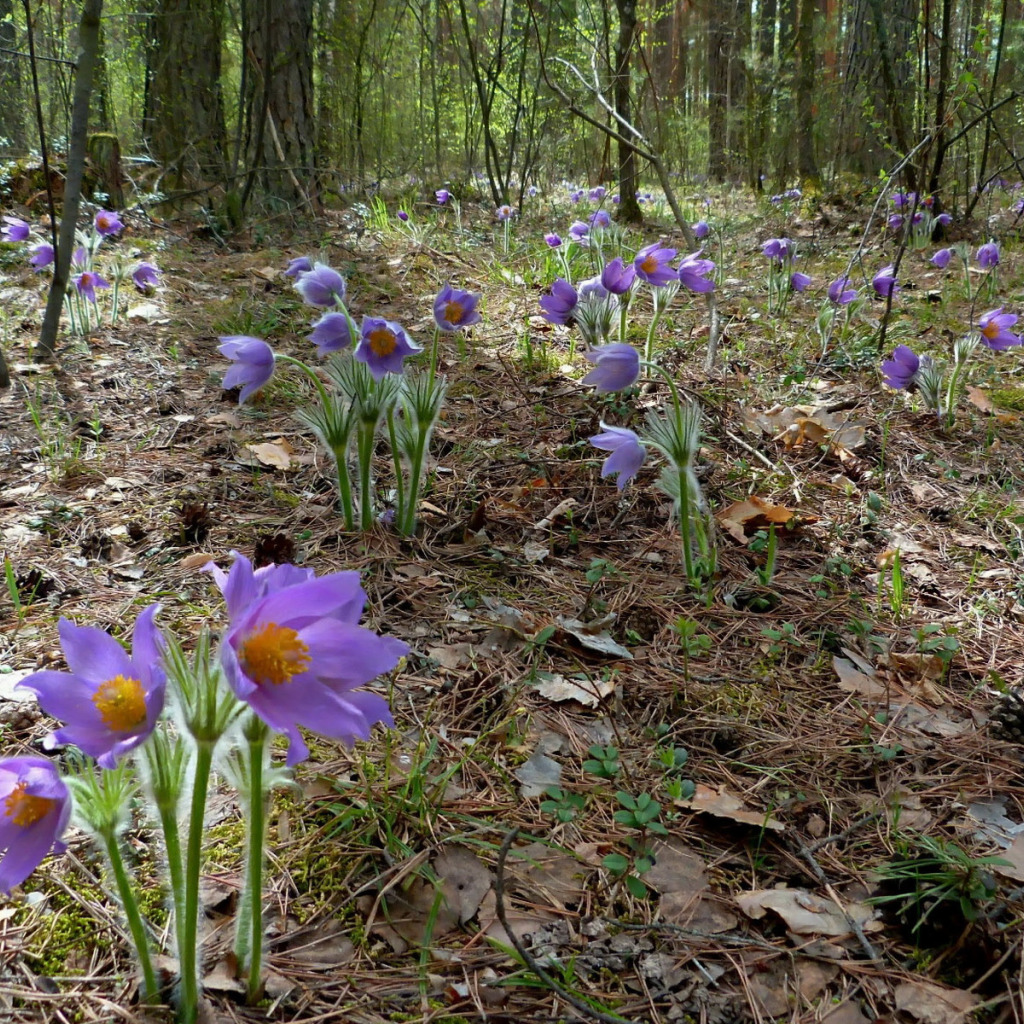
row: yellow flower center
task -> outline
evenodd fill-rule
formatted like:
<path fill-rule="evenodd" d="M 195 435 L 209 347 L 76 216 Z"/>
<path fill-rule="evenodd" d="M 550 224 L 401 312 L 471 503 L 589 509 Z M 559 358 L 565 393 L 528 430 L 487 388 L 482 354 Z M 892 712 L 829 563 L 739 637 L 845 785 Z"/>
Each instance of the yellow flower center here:
<path fill-rule="evenodd" d="M 26 783 L 21 781 L 7 797 L 5 801 L 5 814 L 18 826 L 27 827 L 34 824 L 44 817 L 56 805 L 56 801 L 49 798 L 32 795 L 26 792 Z"/>
<path fill-rule="evenodd" d="M 641 263 L 641 269 L 648 274 L 653 274 L 657 269 L 659 264 L 657 259 L 652 254 L 645 257 Z"/>
<path fill-rule="evenodd" d="M 995 340 L 998 335 L 1000 330 L 998 325 L 994 320 L 990 320 L 981 330 L 982 335 L 991 340 Z"/>
<path fill-rule="evenodd" d="M 397 334 L 384 326 L 375 328 L 369 332 L 368 337 L 370 348 L 377 357 L 385 357 L 393 353 L 397 345 Z"/>
<path fill-rule="evenodd" d="M 147 711 L 145 703 L 145 695 L 141 682 L 133 678 L 118 675 L 101 683 L 91 699 L 106 726 L 114 732 L 128 732 L 140 726 L 146 721 Z"/>
<path fill-rule="evenodd" d="M 444 318 L 448 323 L 457 324 L 464 314 L 464 307 L 459 301 L 451 300 L 446 303 L 444 309 Z"/>
<path fill-rule="evenodd" d="M 305 672 L 311 660 L 308 647 L 299 637 L 297 631 L 287 627 L 281 627 L 274 623 L 268 623 L 248 636 L 242 644 L 239 653 L 239 660 L 247 676 L 256 683 L 279 685 L 289 681 L 295 676 Z"/>

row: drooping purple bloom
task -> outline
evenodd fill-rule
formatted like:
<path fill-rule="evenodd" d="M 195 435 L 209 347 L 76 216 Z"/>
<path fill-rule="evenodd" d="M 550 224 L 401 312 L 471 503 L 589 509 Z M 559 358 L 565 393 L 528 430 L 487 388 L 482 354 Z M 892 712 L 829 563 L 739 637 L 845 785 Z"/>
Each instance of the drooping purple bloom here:
<path fill-rule="evenodd" d="M 300 276 L 313 270 L 314 266 L 312 259 L 307 256 L 292 258 L 283 274 L 296 281 Z"/>
<path fill-rule="evenodd" d="M 589 234 L 590 227 L 585 223 L 581 221 L 576 221 L 571 225 L 568 233 L 571 239 L 578 243 L 583 243 Z"/>
<path fill-rule="evenodd" d="M 482 318 L 477 309 L 481 296 L 478 294 L 456 289 L 449 282 L 441 290 L 435 299 L 433 309 L 435 323 L 442 332 L 453 332 L 480 322 Z"/>
<path fill-rule="evenodd" d="M 951 248 L 942 248 L 933 255 L 930 261 L 932 264 L 941 269 L 945 269 L 950 263 L 953 254 Z"/>
<path fill-rule="evenodd" d="M 234 623 L 252 604 L 277 591 L 316 578 L 312 569 L 298 567 L 288 563 L 266 565 L 254 570 L 250 560 L 237 551 L 232 550 L 233 562 L 229 571 L 225 572 L 213 562 L 207 563 L 202 570 L 210 573 L 225 600 L 230 622 Z"/>
<path fill-rule="evenodd" d="M 562 239 L 556 232 L 550 232 L 544 235 L 544 239 L 547 245 L 552 248 L 558 248 L 562 243 Z"/>
<path fill-rule="evenodd" d="M 597 301 L 608 299 L 611 294 L 610 290 L 604 285 L 601 274 L 581 281 L 577 289 L 580 302 L 590 299 Z"/>
<path fill-rule="evenodd" d="M 539 304 L 544 311 L 543 318 L 547 321 L 554 324 L 565 325 L 572 315 L 579 298 L 575 289 L 565 279 L 557 278 L 551 287 L 551 294 L 540 297 Z"/>
<path fill-rule="evenodd" d="M 0 230 L 0 234 L 5 242 L 14 243 L 24 242 L 29 236 L 30 232 L 30 226 L 27 222 L 15 217 L 6 215 L 2 218 L 6 225 Z"/>
<path fill-rule="evenodd" d="M 1001 307 L 984 313 L 979 319 L 978 324 L 982 343 L 994 351 L 1002 351 L 1012 347 L 1021 345 L 1021 338 L 1008 330 L 1018 321 L 1018 316 L 1014 314 L 1004 314 Z"/>
<path fill-rule="evenodd" d="M 920 359 L 910 348 L 904 345 L 899 345 L 895 350 L 891 359 L 882 362 L 883 381 L 889 386 L 895 389 L 905 389 L 909 387 L 918 371 L 920 364 Z"/>
<path fill-rule="evenodd" d="M 44 670 L 31 674 L 17 685 L 34 693 L 45 713 L 66 723 L 48 739 L 49 745 L 72 744 L 97 761 L 101 767 L 113 769 L 118 759 L 143 743 L 153 730 L 163 709 L 166 679 L 161 663 L 162 640 L 154 622 L 159 606 L 155 604 L 145 609 L 136 619 L 130 658 L 120 643 L 102 629 L 77 626 L 65 618 L 60 619 L 58 629 L 69 672 Z"/>
<path fill-rule="evenodd" d="M 917 197 L 915 192 L 902 193 L 897 192 L 890 198 L 893 204 L 898 210 L 913 205 Z"/>
<path fill-rule="evenodd" d="M 636 277 L 636 271 L 633 265 L 625 265 L 621 257 L 617 257 L 605 265 L 601 274 L 601 281 L 605 289 L 612 294 L 621 295 L 629 291 Z"/>
<path fill-rule="evenodd" d="M 352 334 L 349 319 L 344 313 L 330 311 L 323 314 L 312 326 L 312 333 L 307 337 L 318 348 L 318 354 L 322 357 L 347 348 L 352 344 Z"/>
<path fill-rule="evenodd" d="M 360 338 L 354 353 L 355 358 L 365 363 L 375 379 L 381 379 L 387 372 L 402 374 L 404 358 L 423 351 L 421 347 L 414 344 L 404 329 L 397 323 L 380 318 L 364 316 L 361 325 Z"/>
<path fill-rule="evenodd" d="M 593 385 L 598 393 L 607 393 L 621 390 L 632 386 L 640 375 L 640 354 L 633 346 L 619 342 L 597 347 L 586 353 L 585 358 L 596 365 L 581 381 L 586 385 Z"/>
<path fill-rule="evenodd" d="M 321 308 L 328 308 L 344 302 L 346 293 L 346 285 L 344 279 L 340 273 L 327 265 L 317 262 L 312 269 L 299 275 L 294 285 L 295 289 L 301 294 L 306 303 Z"/>
<path fill-rule="evenodd" d="M 979 266 L 983 269 L 991 269 L 997 266 L 1000 261 L 1000 248 L 997 242 L 993 240 L 982 245 L 978 250 L 976 256 Z"/>
<path fill-rule="evenodd" d="M 692 226 L 692 230 L 695 238 L 699 240 L 705 238 L 710 232 L 710 226 L 705 220 L 701 220 Z"/>
<path fill-rule="evenodd" d="M 87 268 L 89 262 L 87 250 L 81 246 L 73 250 L 71 265 L 73 269 L 82 269 Z"/>
<path fill-rule="evenodd" d="M 630 429 L 610 426 L 601 421 L 602 432 L 590 438 L 590 443 L 598 449 L 612 453 L 603 462 L 601 473 L 602 480 L 613 474 L 618 474 L 617 487 L 621 491 L 632 478 L 636 476 L 646 457 L 646 451 L 637 434 Z"/>
<path fill-rule="evenodd" d="M 709 277 L 715 272 L 715 263 L 710 260 L 701 258 L 702 249 L 686 256 L 680 261 L 678 269 L 678 279 L 683 286 L 694 292 L 703 294 L 713 291 L 715 287 L 714 281 Z"/>
<path fill-rule="evenodd" d="M 589 199 L 592 201 L 598 202 L 606 196 L 607 192 L 606 187 L 598 185 L 590 189 L 589 194 Z"/>
<path fill-rule="evenodd" d="M 918 210 L 913 213 L 911 217 L 911 224 L 916 225 L 922 223 L 924 216 L 922 211 Z"/>
<path fill-rule="evenodd" d="M 436 202 L 440 205 L 445 205 L 451 198 L 452 194 L 446 189 L 442 188 L 437 190 L 435 193 Z"/>
<path fill-rule="evenodd" d="M 67 826 L 72 809 L 69 792 L 53 764 L 44 758 L 30 757 L 12 757 L 0 761 L 0 848 L 6 851 L 0 861 L 0 890 L 8 893 L 23 882 L 51 851 L 56 854 L 62 853 L 66 846 L 60 839 Z"/>
<path fill-rule="evenodd" d="M 52 245 L 45 242 L 40 242 L 30 247 L 29 251 L 32 255 L 30 261 L 31 265 L 37 272 L 54 263 L 55 253 Z"/>
<path fill-rule="evenodd" d="M 160 273 L 157 267 L 152 263 L 145 261 L 138 264 L 133 270 L 131 275 L 134 285 L 140 292 L 148 293 L 159 284 Z"/>
<path fill-rule="evenodd" d="M 797 271 L 792 273 L 790 280 L 790 284 L 793 291 L 799 292 L 803 292 L 811 282 L 811 277 L 806 274 Z"/>
<path fill-rule="evenodd" d="M 79 294 L 88 301 L 94 304 L 97 303 L 95 289 L 106 289 L 110 287 L 110 283 L 96 272 L 87 270 L 73 276 L 72 280 Z"/>
<path fill-rule="evenodd" d="M 593 229 L 606 229 L 610 227 L 611 223 L 611 219 L 607 210 L 599 209 L 592 214 L 590 218 L 590 224 Z"/>
<path fill-rule="evenodd" d="M 274 353 L 271 347 L 263 340 L 247 336 L 225 336 L 220 338 L 219 352 L 234 363 L 225 374 L 222 384 L 224 390 L 240 387 L 239 404 L 243 404 L 252 394 L 264 386 L 273 376 L 275 365 Z"/>
<path fill-rule="evenodd" d="M 857 289 L 850 287 L 851 281 L 847 276 L 843 276 L 833 281 L 829 286 L 827 292 L 829 300 L 838 305 L 847 305 L 853 301 L 857 296 Z"/>
<path fill-rule="evenodd" d="M 409 221 L 409 214 L 404 210 L 398 210 L 397 215 L 398 219 L 404 223 Z"/>
<path fill-rule="evenodd" d="M 899 291 L 900 287 L 895 280 L 894 271 L 894 266 L 891 264 L 882 268 L 872 279 L 872 286 L 877 295 L 884 298 Z"/>
<path fill-rule="evenodd" d="M 947 226 L 952 222 L 952 218 L 950 214 L 946 212 L 938 214 L 935 218 L 935 223 L 943 227 Z"/>
<path fill-rule="evenodd" d="M 392 637 L 380 636 L 358 625 L 366 599 L 357 572 L 339 572 L 287 586 L 248 602 L 240 594 L 236 600 L 246 606 L 227 631 L 221 649 L 222 664 L 229 687 L 272 729 L 288 736 L 287 765 L 292 766 L 309 756 L 298 727 L 351 744 L 358 738 L 368 738 L 373 723 L 394 724 L 385 698 L 359 689 L 375 678 L 394 669 L 408 651 L 407 645 Z"/>
<path fill-rule="evenodd" d="M 612 203 L 617 205 L 621 203 L 621 196 L 616 192 L 611 198 Z"/>
<path fill-rule="evenodd" d="M 112 236 L 123 230 L 124 225 L 120 218 L 118 213 L 109 211 L 101 210 L 94 216 L 94 225 L 97 232 L 104 237 Z"/>
<path fill-rule="evenodd" d="M 763 243 L 762 248 L 762 254 L 778 263 L 781 263 L 792 256 L 794 248 L 794 243 L 789 239 L 784 237 L 770 239 Z"/>
<path fill-rule="evenodd" d="M 904 216 L 898 213 L 893 213 L 888 217 L 887 224 L 888 228 L 892 231 L 897 231 L 901 229 L 904 223 Z"/>
<path fill-rule="evenodd" d="M 643 248 L 637 253 L 633 263 L 637 274 L 640 278 L 655 287 L 660 287 L 677 278 L 679 274 L 670 266 L 670 262 L 677 254 L 677 250 L 660 246 L 658 242 Z"/>

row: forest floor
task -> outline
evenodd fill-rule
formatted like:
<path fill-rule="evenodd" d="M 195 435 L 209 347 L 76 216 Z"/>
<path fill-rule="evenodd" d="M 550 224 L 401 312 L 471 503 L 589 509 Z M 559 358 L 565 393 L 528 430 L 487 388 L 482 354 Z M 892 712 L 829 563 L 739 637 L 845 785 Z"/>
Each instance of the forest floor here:
<path fill-rule="evenodd" d="M 223 611 L 204 564 L 230 565 L 230 552 L 327 571 L 358 568 L 370 598 L 364 624 L 409 643 L 409 660 L 387 687 L 397 724 L 351 750 L 314 736 L 293 788 L 273 796 L 267 906 L 269 973 L 264 1003 L 246 1007 L 229 958 L 243 843 L 239 811 L 226 787 L 211 809 L 203 890 L 207 1020 L 319 1022 L 628 1020 L 712 1023 L 1024 1022 L 1024 747 L 996 736 L 989 722 L 998 694 L 1024 682 L 1024 423 L 1011 408 L 1024 377 L 1021 350 L 975 356 L 972 400 L 962 402 L 953 429 L 880 382 L 876 301 L 823 361 L 814 325 L 824 287 L 846 267 L 869 211 L 838 200 L 808 204 L 792 222 L 773 225 L 756 205 L 732 198 L 718 301 L 724 332 L 718 367 L 705 373 L 706 307 L 681 293 L 662 324 L 659 357 L 706 412 L 698 471 L 718 525 L 718 571 L 703 591 L 686 582 L 670 506 L 648 466 L 623 492 L 599 476 L 601 454 L 587 443 L 601 420 L 624 424 L 665 395 L 649 383 L 630 399 L 581 387 L 582 359 L 569 366 L 563 334 L 538 319 L 544 230 L 569 225 L 571 210 L 516 228 L 507 258 L 485 212 L 463 208 L 466 232 L 439 231 L 420 244 L 398 230 L 369 231 L 352 210 L 327 214 L 311 234 L 282 236 L 276 225 L 224 242 L 181 220 L 160 226 L 130 217 L 120 247 L 157 257 L 164 283 L 130 315 L 62 347 L 57 365 L 32 363 L 44 283 L 5 247 L 0 285 L 13 387 L 0 395 L 0 527 L 9 581 L 0 604 L 0 717 L 5 755 L 37 752 L 52 723 L 12 685 L 41 666 L 61 667 L 57 617 L 124 631 L 139 609 L 159 600 L 162 624 L 188 643 Z M 281 272 L 291 257 L 320 253 L 347 277 L 352 311 L 394 318 L 427 345 L 434 293 L 446 281 L 484 294 L 484 320 L 469 333 L 464 355 L 447 339 L 441 364 L 451 383 L 417 536 L 404 540 L 387 526 L 346 533 L 335 509 L 330 459 L 293 414 L 312 397 L 306 382 L 284 370 L 247 406 L 222 390 L 218 335 L 251 334 L 307 359 L 309 312 Z M 140 1008 L 125 932 L 91 844 L 74 831 L 66 855 L 48 859 L 0 911 L 0 1016 L 11 1021 L 165 1020 Z M 930 249 L 905 255 L 886 343 L 945 350 L 971 319 L 959 276 L 929 265 Z M 780 316 L 766 314 L 760 243 L 773 234 L 796 238 L 813 285 Z M 158 926 L 165 921 L 152 831 L 140 819 L 125 840 L 150 889 L 143 900 Z M 1024 257 L 1017 242 L 1004 248 L 996 304 L 1024 313 Z M 665 835 L 628 826 L 621 811 L 649 796 Z M 510 926 L 560 991 L 511 948 L 495 904 L 502 899 Z M 869 270 L 891 261 L 890 244 L 872 237 L 863 261 Z M 618 878 L 603 862 L 612 853 L 631 867 Z M 390 465 L 382 444 L 378 477 L 384 494 Z M 987 240 L 978 224 L 962 233 L 975 246 Z M 627 877 L 647 852 L 654 866 Z M 653 223 L 634 244 L 658 237 Z"/>

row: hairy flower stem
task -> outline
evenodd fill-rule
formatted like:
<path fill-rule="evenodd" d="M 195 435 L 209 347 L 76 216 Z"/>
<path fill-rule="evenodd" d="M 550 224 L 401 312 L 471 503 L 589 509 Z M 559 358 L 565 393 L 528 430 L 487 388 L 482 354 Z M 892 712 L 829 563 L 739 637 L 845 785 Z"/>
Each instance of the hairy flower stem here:
<path fill-rule="evenodd" d="M 415 533 L 416 525 L 416 511 L 423 467 L 428 431 L 418 431 L 414 450 L 410 459 L 410 478 L 404 519 L 399 519 L 400 531 L 404 536 L 411 536 Z"/>
<path fill-rule="evenodd" d="M 262 721 L 254 717 L 246 724 L 245 733 L 248 744 L 249 761 L 247 783 L 248 792 L 247 849 L 244 884 L 240 905 L 245 910 L 239 915 L 235 947 L 239 968 L 247 973 L 247 996 L 249 1004 L 253 1004 L 260 998 L 263 951 L 262 877 L 266 824 L 266 799 L 264 791 L 263 774 L 267 729 Z"/>
<path fill-rule="evenodd" d="M 112 296 L 111 323 L 112 325 L 117 322 L 118 316 L 119 294 L 120 276 L 118 275 L 113 277 L 112 290 Z"/>
<path fill-rule="evenodd" d="M 628 319 L 629 302 L 620 300 L 620 312 L 619 335 L 619 341 L 623 343 L 627 343 Z M 622 299 L 628 298 L 628 291 L 627 295 L 622 297 Z"/>
<path fill-rule="evenodd" d="M 389 440 L 394 467 L 396 498 L 396 520 L 400 527 L 406 515 L 406 495 L 401 462 L 401 454 L 397 439 L 397 434 L 395 424 L 395 409 L 393 405 L 387 410 L 386 417 Z M 415 480 L 410 483 L 409 499 L 415 505 Z"/>
<path fill-rule="evenodd" d="M 644 361 L 652 366 L 656 365 L 653 361 L 653 347 L 655 331 L 663 314 L 663 310 L 657 310 L 653 316 L 647 333 L 644 352 Z M 673 391 L 675 390 L 673 384 Z"/>
<path fill-rule="evenodd" d="M 354 529 L 354 513 L 350 475 L 347 463 L 347 447 L 340 446 L 331 450 L 335 462 L 338 487 L 342 512 L 346 530 L 350 531 Z"/>
<path fill-rule="evenodd" d="M 214 743 L 197 739 L 185 867 L 183 920 L 181 930 L 182 942 L 179 951 L 180 979 L 179 1024 L 196 1024 L 199 1006 L 199 963 L 198 952 L 199 887 L 202 859 L 203 827 L 207 794 L 212 765 Z"/>
<path fill-rule="evenodd" d="M 142 969 L 144 982 L 144 1001 L 150 1003 L 158 1001 L 159 989 L 152 961 L 145 927 L 139 909 L 138 903 L 122 858 L 118 839 L 114 829 L 110 827 L 102 830 L 99 834 L 104 847 Z"/>
<path fill-rule="evenodd" d="M 375 431 L 375 423 L 362 420 L 357 428 L 357 450 L 359 470 L 359 492 L 361 529 L 368 530 L 372 528 L 373 522 L 373 479 L 372 468 Z"/>
<path fill-rule="evenodd" d="M 431 386 L 435 378 L 438 361 L 441 332 L 440 328 L 435 326 L 432 343 L 431 350 L 429 372 L 429 379 Z"/>
<path fill-rule="evenodd" d="M 687 580 L 692 582 L 694 578 L 693 568 L 690 513 L 691 514 L 688 476 L 687 471 L 684 467 L 677 467 L 679 492 L 679 514 L 684 570 Z"/>

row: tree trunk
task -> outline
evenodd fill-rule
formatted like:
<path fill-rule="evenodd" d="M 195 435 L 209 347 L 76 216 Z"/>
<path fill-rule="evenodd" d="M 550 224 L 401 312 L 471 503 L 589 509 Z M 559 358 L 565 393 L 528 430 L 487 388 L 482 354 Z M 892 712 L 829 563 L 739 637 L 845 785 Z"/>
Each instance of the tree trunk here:
<path fill-rule="evenodd" d="M 615 0 L 619 18 L 619 29 L 615 44 L 614 63 L 613 96 L 615 110 L 619 118 L 632 125 L 632 112 L 630 94 L 631 53 L 637 34 L 636 0 Z M 642 224 L 643 218 L 636 196 L 638 182 L 635 151 L 626 140 L 630 133 L 621 123 L 617 126 L 621 137 L 618 142 L 619 220 L 630 224 Z"/>
<path fill-rule="evenodd" d="M 6 98 L 0 106 L 0 152 L 12 157 L 22 157 L 28 148 L 24 115 L 28 105 L 22 101 L 19 58 L 12 53 L 0 52 L 0 94 Z M 13 19 L 13 0 L 0 0 L 0 51 L 16 50 L 16 31 Z"/>
<path fill-rule="evenodd" d="M 802 182 L 817 184 L 820 178 L 814 152 L 814 97 L 816 62 L 814 35 L 814 21 L 816 0 L 801 0 L 797 41 L 799 60 L 796 88 L 797 118 L 796 130 L 798 172 Z"/>
<path fill-rule="evenodd" d="M 708 14 L 707 45 L 709 175 L 714 181 L 724 181 L 727 174 L 726 130 L 727 100 L 729 77 L 729 4 L 716 2 L 710 5 Z"/>

